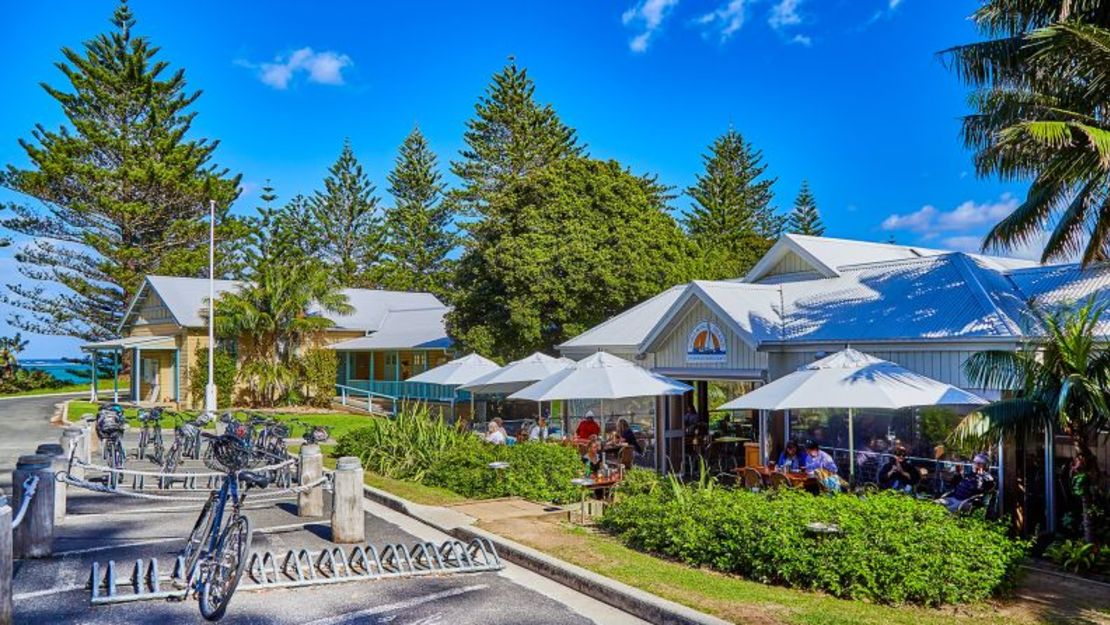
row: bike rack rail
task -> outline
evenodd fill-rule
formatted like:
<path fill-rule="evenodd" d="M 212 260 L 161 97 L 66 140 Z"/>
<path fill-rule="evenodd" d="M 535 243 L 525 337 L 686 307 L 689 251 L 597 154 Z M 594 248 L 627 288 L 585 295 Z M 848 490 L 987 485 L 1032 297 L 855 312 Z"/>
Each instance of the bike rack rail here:
<path fill-rule="evenodd" d="M 359 545 L 352 548 L 331 547 L 313 553 L 306 549 L 289 550 L 279 557 L 270 551 L 252 552 L 237 592 L 283 588 L 290 588 L 382 579 L 489 572 L 503 569 L 504 565 L 491 542 L 481 537 L 466 543 L 452 539 L 438 546 L 431 542 L 417 543 L 410 547 L 400 544 L 390 544 L 378 549 L 372 545 Z M 178 556 L 169 572 L 161 574 L 157 558 L 135 560 L 129 576 L 119 577 L 116 561 L 93 562 L 86 588 L 91 592 L 90 604 L 98 605 L 186 596 L 187 590 L 173 587 L 172 580 L 185 577 L 183 557 Z"/>

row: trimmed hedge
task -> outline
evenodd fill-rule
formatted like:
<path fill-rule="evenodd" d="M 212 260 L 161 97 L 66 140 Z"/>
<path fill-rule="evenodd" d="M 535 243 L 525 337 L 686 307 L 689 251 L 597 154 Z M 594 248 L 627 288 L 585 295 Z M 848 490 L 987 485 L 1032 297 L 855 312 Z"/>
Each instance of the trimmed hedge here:
<path fill-rule="evenodd" d="M 860 498 L 851 496 L 819 497 L 795 491 L 764 493 L 686 486 L 671 482 L 624 496 L 605 512 L 600 525 L 634 548 L 767 583 L 827 592 L 835 596 L 890 604 L 911 603 L 931 606 L 984 600 L 1009 586 L 1028 545 L 1008 538 L 1005 526 L 975 517 L 955 517 L 940 505 L 889 492 Z M 817 535 L 806 528 L 813 521 L 837 525 L 842 533 L 835 535 Z"/>
<path fill-rule="evenodd" d="M 462 433 L 421 407 L 405 407 L 394 420 L 375 420 L 367 427 L 350 432 L 339 439 L 336 454 L 359 456 L 366 469 L 389 477 L 445 488 L 469 498 L 487 498 L 514 496 L 541 502 L 562 502 L 575 500 L 580 494 L 570 480 L 581 475 L 585 469 L 575 449 L 561 445 L 533 442 L 508 446 L 488 444 L 472 433 Z M 509 462 L 509 468 L 500 472 L 487 466 L 496 461 Z"/>

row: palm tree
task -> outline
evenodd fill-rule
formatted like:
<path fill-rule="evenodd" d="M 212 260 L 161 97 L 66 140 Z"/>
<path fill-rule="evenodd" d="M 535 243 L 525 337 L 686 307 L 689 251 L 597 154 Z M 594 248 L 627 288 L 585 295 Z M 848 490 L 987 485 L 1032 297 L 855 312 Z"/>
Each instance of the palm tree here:
<path fill-rule="evenodd" d="M 28 341 L 21 338 L 21 333 L 17 333 L 13 336 L 9 337 L 0 337 L 0 379 L 6 379 L 12 376 L 18 368 L 18 360 L 17 355 L 26 348 Z"/>
<path fill-rule="evenodd" d="M 1100 0 L 988 0 L 970 17 L 989 40 L 951 48 L 940 54 L 973 91 L 970 99 L 976 112 L 964 118 L 962 133 L 965 144 L 974 151 L 977 174 L 1011 180 L 1033 179 L 1024 202 L 990 230 L 983 243 L 984 250 L 1002 250 L 1038 241 L 1045 228 L 1052 227 L 1042 255 L 1043 262 L 1082 254 L 1083 264 L 1110 259 L 1110 120 L 1106 119 L 1110 95 L 1110 3 Z"/>
<path fill-rule="evenodd" d="M 309 339 L 335 324 L 322 313 L 348 314 L 353 310 L 326 267 L 318 261 L 305 257 L 288 258 L 265 258 L 255 265 L 251 283 L 236 292 L 227 292 L 218 299 L 216 309 L 216 333 L 222 337 L 249 337 L 243 346 L 244 365 L 241 372 L 255 390 L 257 398 L 270 405 L 285 395 L 294 384 L 297 376 L 296 356 Z"/>
<path fill-rule="evenodd" d="M 1082 529 L 1085 542 L 1095 542 L 1093 490 L 1099 482 L 1100 472 L 1090 441 L 1110 424 L 1110 409 L 1106 395 L 1110 387 L 1110 352 L 1096 334 L 1105 307 L 1091 300 L 1081 306 L 1061 308 L 1050 314 L 1043 314 L 1044 337 L 1017 351 L 984 351 L 972 355 L 964 365 L 971 384 L 977 388 L 1011 389 L 1015 396 L 991 404 L 966 418 L 957 429 L 956 437 L 995 440 L 1000 436 L 1008 440 L 1020 440 L 1044 429 L 1065 434 L 1070 438 L 1079 462 L 1081 477 L 1078 484 L 1082 508 Z"/>

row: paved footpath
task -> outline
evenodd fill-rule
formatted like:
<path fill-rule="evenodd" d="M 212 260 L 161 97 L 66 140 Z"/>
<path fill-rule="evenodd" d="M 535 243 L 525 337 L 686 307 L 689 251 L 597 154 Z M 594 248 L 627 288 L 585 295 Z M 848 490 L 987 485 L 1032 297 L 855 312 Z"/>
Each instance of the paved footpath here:
<path fill-rule="evenodd" d="M 418 625 L 579 624 L 630 625 L 644 622 L 519 567 L 508 563 L 502 572 L 348 583 L 309 588 L 244 592 L 235 594 L 223 624 L 259 623 L 326 625 L 355 625 L 375 623 Z M 172 562 L 199 509 L 199 504 L 153 502 L 83 491 L 72 497 L 69 516 L 56 532 L 53 559 L 17 561 L 14 582 L 16 623 L 99 623 L 158 624 L 202 622 L 195 601 L 148 601 L 92 607 L 85 586 L 92 562 L 113 559 L 128 571 L 135 559 L 157 557 L 162 563 Z M 328 520 L 296 517 L 294 500 L 251 505 L 248 497 L 247 512 L 255 528 L 254 549 L 278 552 L 305 547 L 311 551 L 330 546 Z M 59 430 L 47 425 L 56 400 L 41 400 L 0 405 L 0 432 L 12 432 L 20 439 L 2 443 L 0 462 L 14 463 L 14 457 L 42 442 L 56 441 Z M 441 543 L 450 537 L 418 521 L 366 500 L 366 539 L 371 544 L 432 542 Z"/>

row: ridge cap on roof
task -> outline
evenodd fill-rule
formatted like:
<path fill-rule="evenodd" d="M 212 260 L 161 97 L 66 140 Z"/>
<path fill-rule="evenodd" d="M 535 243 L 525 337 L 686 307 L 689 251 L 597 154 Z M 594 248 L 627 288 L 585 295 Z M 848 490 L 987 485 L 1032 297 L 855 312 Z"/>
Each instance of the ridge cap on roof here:
<path fill-rule="evenodd" d="M 690 284 L 695 284 L 699 286 L 705 285 L 709 285 L 717 287 L 738 288 L 745 289 L 766 290 L 771 291 L 778 290 L 780 285 L 774 284 L 765 284 L 745 282 L 741 282 L 730 280 L 692 280 Z"/>

